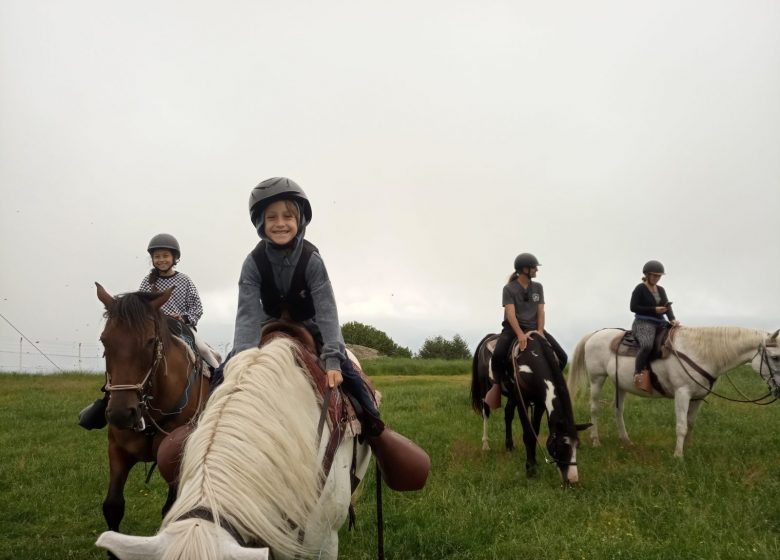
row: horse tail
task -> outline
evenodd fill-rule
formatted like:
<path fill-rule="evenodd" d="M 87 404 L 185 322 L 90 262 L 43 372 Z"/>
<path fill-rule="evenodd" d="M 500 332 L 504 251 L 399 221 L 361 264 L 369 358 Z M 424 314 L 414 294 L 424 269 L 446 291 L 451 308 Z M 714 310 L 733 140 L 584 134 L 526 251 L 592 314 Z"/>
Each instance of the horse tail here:
<path fill-rule="evenodd" d="M 583 375 L 587 372 L 585 362 L 585 345 L 595 332 L 593 332 L 582 338 L 578 343 L 575 349 L 573 357 L 570 363 L 570 367 L 568 379 L 569 392 L 575 399 L 582 387 L 583 380 L 587 376 Z"/>
<path fill-rule="evenodd" d="M 481 415 L 483 411 L 483 399 L 487 391 L 487 379 L 481 379 L 479 371 L 479 360 L 485 341 L 493 335 L 488 333 L 478 344 L 473 357 L 472 364 L 471 395 L 471 401 L 472 407 L 476 413 Z"/>

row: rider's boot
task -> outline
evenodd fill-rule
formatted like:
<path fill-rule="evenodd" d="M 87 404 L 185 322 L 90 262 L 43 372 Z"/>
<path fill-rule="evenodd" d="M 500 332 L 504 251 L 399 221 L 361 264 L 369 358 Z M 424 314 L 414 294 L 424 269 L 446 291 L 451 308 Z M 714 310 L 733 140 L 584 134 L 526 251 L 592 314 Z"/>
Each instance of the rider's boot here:
<path fill-rule="evenodd" d="M 641 371 L 634 374 L 634 384 L 636 388 L 649 394 L 653 393 L 652 392 L 652 386 L 649 371 L 645 369 Z"/>
<path fill-rule="evenodd" d="M 106 412 L 109 396 L 107 393 L 103 398 L 97 399 L 91 404 L 80 411 L 78 424 L 82 427 L 88 430 L 97 429 L 101 429 L 107 425 Z"/>

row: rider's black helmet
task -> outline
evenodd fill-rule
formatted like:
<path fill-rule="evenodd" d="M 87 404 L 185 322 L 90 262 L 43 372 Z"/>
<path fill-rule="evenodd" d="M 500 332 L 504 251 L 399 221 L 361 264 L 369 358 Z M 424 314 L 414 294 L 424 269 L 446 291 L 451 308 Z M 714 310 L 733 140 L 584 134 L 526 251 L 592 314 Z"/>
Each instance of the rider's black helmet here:
<path fill-rule="evenodd" d="M 656 260 L 651 260 L 646 262 L 642 270 L 643 274 L 655 273 L 656 274 L 665 274 L 664 267 L 662 263 Z"/>
<path fill-rule="evenodd" d="M 516 272 L 521 273 L 524 267 L 532 268 L 536 267 L 541 266 L 540 264 L 534 255 L 529 253 L 523 253 L 518 255 L 515 259 L 514 263 L 514 267 Z"/>
<path fill-rule="evenodd" d="M 302 213 L 300 226 L 304 227 L 310 223 L 312 218 L 312 211 L 311 206 L 306 195 L 300 186 L 290 179 L 282 177 L 277 177 L 261 181 L 251 192 L 249 202 L 250 219 L 259 230 L 262 223 L 264 210 L 273 202 L 283 199 L 291 199 L 298 203 Z"/>
<path fill-rule="evenodd" d="M 178 242 L 174 236 L 166 233 L 161 233 L 154 236 L 149 242 L 147 250 L 151 257 L 155 249 L 169 249 L 172 253 L 177 261 L 180 257 L 180 248 Z"/>

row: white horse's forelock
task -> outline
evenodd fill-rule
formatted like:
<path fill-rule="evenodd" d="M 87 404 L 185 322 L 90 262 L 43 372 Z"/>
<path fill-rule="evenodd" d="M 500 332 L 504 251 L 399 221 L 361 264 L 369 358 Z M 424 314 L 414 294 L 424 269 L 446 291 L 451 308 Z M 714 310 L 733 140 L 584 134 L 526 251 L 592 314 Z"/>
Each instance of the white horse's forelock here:
<path fill-rule="evenodd" d="M 315 446 L 318 404 L 308 376 L 295 361 L 295 346 L 287 340 L 277 339 L 263 346 L 241 352 L 228 363 L 223 384 L 215 390 L 195 430 L 187 441 L 181 465 L 181 485 L 177 499 L 163 521 L 160 532 L 182 531 L 188 534 L 177 546 L 182 549 L 163 558 L 210 558 L 202 548 L 214 528 L 208 523 L 193 519 L 176 521 L 180 516 L 198 507 L 208 508 L 243 535 L 261 535 L 276 555 L 291 556 L 305 552 L 298 540 L 298 527 L 302 527 L 318 501 L 320 467 Z"/>

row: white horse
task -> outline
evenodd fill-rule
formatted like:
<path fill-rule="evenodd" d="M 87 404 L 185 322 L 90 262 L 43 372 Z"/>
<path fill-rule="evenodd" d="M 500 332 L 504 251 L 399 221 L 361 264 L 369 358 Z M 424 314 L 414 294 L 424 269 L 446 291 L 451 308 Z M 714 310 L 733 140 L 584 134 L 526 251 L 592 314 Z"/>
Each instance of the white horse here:
<path fill-rule="evenodd" d="M 213 393 L 197 427 L 188 438 L 181 464 L 179 494 L 155 537 L 137 537 L 107 531 L 99 537 L 96 544 L 111 551 L 123 560 L 157 559 L 164 560 L 256 560 L 269 558 L 270 551 L 275 559 L 299 557 L 336 558 L 338 553 L 338 530 L 346 519 L 351 497 L 350 467 L 353 459 L 353 434 L 348 426 L 337 450 L 327 480 L 321 484 L 321 461 L 331 433 L 326 423 L 317 449 L 317 429 L 321 406 L 308 374 L 297 365 L 295 344 L 285 339 L 275 339 L 262 347 L 244 351 L 233 358 L 226 368 L 224 381 Z M 370 450 L 366 444 L 357 446 L 356 475 L 362 479 L 370 460 Z"/>
<path fill-rule="evenodd" d="M 624 331 L 617 329 L 603 329 L 582 338 L 575 349 L 568 382 L 571 394 L 575 395 L 584 380 L 586 370 L 590 379 L 591 440 L 594 446 L 600 446 L 597 417 L 600 392 L 608 375 L 616 385 L 616 401 L 615 414 L 619 438 L 626 444 L 631 444 L 624 422 L 623 415 L 626 391 L 644 397 L 673 397 L 675 401 L 676 425 L 676 445 L 674 456 L 682 459 L 684 448 L 690 444 L 691 432 L 703 398 L 711 392 L 714 380 L 723 373 L 739 365 L 750 362 L 753 368 L 766 381 L 775 397 L 780 396 L 780 358 L 777 347 L 778 331 L 771 334 L 758 330 L 733 327 L 677 327 L 673 333 L 672 351 L 666 358 L 653 361 L 651 365 L 666 395 L 653 391 L 652 395 L 635 388 L 633 381 L 635 358 L 630 356 L 617 356 L 610 348 L 611 342 Z M 692 362 L 709 375 L 711 379 L 699 372 Z"/>

